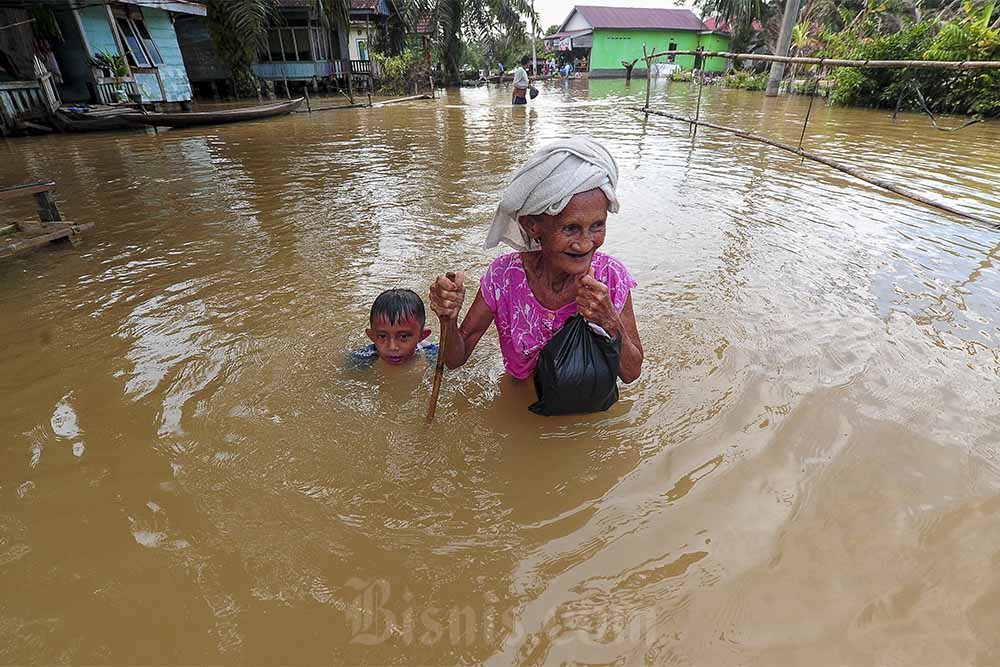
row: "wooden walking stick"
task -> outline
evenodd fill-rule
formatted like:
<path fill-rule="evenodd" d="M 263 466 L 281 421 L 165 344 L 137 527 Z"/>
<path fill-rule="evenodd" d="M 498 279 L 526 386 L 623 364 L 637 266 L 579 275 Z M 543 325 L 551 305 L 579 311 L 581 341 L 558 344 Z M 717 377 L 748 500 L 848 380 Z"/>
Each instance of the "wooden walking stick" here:
<path fill-rule="evenodd" d="M 433 422 L 439 395 L 444 368 L 444 358 L 447 340 L 447 334 L 448 330 L 446 327 L 441 329 L 438 353 L 437 355 L 435 371 L 433 379 L 432 390 L 426 419 L 426 423 L 429 424 Z M 452 272 L 447 272 L 446 276 L 449 280 L 454 282 L 457 276 Z"/>

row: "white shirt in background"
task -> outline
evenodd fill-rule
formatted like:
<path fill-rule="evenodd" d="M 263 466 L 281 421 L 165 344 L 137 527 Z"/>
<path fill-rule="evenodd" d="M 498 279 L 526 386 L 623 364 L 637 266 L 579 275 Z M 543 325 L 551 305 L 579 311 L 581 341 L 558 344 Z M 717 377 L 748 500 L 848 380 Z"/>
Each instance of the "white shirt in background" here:
<path fill-rule="evenodd" d="M 513 73 L 513 86 L 516 88 L 526 89 L 530 86 L 528 74 L 522 66 L 518 66 Z"/>

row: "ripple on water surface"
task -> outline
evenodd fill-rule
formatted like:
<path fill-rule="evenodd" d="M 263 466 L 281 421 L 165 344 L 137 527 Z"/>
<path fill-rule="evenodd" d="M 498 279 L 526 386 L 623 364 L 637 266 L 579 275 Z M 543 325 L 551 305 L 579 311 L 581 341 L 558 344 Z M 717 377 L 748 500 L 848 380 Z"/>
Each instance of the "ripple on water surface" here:
<path fill-rule="evenodd" d="M 645 97 L 641 81 L 547 82 L 528 109 L 510 109 L 506 87 L 451 90 L 435 101 L 203 129 L 10 140 L 2 170 L 8 181 L 54 178 L 65 217 L 99 224 L 79 249 L 50 249 L 0 266 L 0 338 L 5 342 L 0 480 L 0 579 L 7 603 L 0 611 L 0 662 L 491 664 L 826 664 L 999 662 L 1000 578 L 993 575 L 1000 539 L 992 526 L 1000 507 L 997 408 L 1000 231 L 942 214 L 786 153 L 721 133 L 629 111 Z M 495 253 L 480 250 L 485 228 L 509 174 L 543 143 L 582 132 L 604 141 L 620 162 L 622 211 L 610 219 L 605 250 L 621 258 L 639 281 L 633 296 L 646 356 L 643 376 L 607 414 L 541 419 L 527 413 L 532 388 L 505 379 L 494 333 L 487 334 L 467 366 L 447 373 L 436 425 L 422 427 L 431 370 L 423 360 L 403 369 L 359 370 L 347 353 L 362 344 L 369 303 L 386 287 L 425 288 L 443 270 L 465 269 L 472 288 Z M 993 122 L 940 134 L 920 116 L 815 105 L 804 146 L 998 221 L 999 131 Z M 705 88 L 701 116 L 796 143 L 808 101 Z M 680 114 L 694 110 L 696 87 L 657 83 L 652 103 Z M 10 216 L 33 216 L 28 202 L 4 210 Z"/>

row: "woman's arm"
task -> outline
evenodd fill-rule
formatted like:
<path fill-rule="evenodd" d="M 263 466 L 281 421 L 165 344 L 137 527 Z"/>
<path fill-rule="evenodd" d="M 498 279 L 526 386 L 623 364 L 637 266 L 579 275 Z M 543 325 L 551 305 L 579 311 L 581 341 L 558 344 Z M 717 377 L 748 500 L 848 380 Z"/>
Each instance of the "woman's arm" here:
<path fill-rule="evenodd" d="M 635 320 L 632 299 L 630 293 L 620 315 L 615 309 L 610 299 L 608 288 L 594 278 L 592 274 L 581 278 L 581 287 L 578 292 L 577 301 L 578 310 L 586 319 L 599 325 L 614 338 L 620 338 L 622 343 L 620 361 L 619 377 L 626 383 L 631 383 L 639 377 L 644 355 Z"/>
<path fill-rule="evenodd" d="M 640 376 L 644 355 L 635 319 L 631 295 L 630 294 L 618 320 L 619 332 L 622 342 L 619 376 L 626 383 L 630 383 L 636 380 Z"/>
<path fill-rule="evenodd" d="M 441 321 L 442 329 L 447 325 L 448 333 L 446 342 L 447 348 L 444 352 L 446 365 L 450 368 L 456 368 L 466 363 L 479 340 L 489 327 L 493 320 L 493 314 L 485 304 L 481 292 L 477 292 L 476 297 L 460 326 L 457 326 L 457 318 L 450 318 L 447 322 Z"/>
<path fill-rule="evenodd" d="M 458 273 L 453 282 L 445 276 L 440 276 L 430 288 L 430 301 L 432 310 L 439 316 L 441 331 L 447 331 L 445 348 L 438 353 L 444 355 L 445 364 L 450 368 L 460 367 L 467 361 L 478 342 L 493 321 L 493 316 L 479 291 L 461 325 L 458 327 L 458 317 L 465 294 L 463 273 Z"/>

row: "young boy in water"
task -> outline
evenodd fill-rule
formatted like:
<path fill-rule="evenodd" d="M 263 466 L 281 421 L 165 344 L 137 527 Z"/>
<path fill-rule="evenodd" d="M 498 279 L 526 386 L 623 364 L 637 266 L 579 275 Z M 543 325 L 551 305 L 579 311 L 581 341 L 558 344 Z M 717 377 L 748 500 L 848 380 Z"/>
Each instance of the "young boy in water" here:
<path fill-rule="evenodd" d="M 391 365 L 397 366 L 407 363 L 419 350 L 432 359 L 437 354 L 437 345 L 422 342 L 431 334 L 431 330 L 425 327 L 425 307 L 421 298 L 410 289 L 390 289 L 381 293 L 375 300 L 371 308 L 369 326 L 366 330 L 366 334 L 373 343 L 354 354 L 361 360 L 372 363 L 379 358 Z"/>

